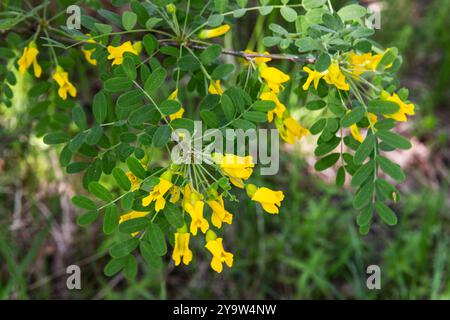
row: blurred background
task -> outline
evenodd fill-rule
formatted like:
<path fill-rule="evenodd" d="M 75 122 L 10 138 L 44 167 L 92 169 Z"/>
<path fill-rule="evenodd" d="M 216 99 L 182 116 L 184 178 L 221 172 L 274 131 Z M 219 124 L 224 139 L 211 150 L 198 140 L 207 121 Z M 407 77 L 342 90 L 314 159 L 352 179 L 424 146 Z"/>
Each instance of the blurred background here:
<path fill-rule="evenodd" d="M 70 198 L 82 188 L 80 175 L 66 175 L 59 165 L 57 150 L 44 145 L 32 132 L 33 114 L 23 102 L 9 109 L 0 105 L 0 299 L 279 299 L 450 299 L 450 205 L 449 201 L 450 133 L 450 32 L 450 0 L 391 0 L 383 2 L 359 1 L 364 4 L 375 3 L 383 7 L 381 27 L 375 39 L 385 47 L 397 46 L 405 59 L 400 76 L 402 86 L 410 88 L 410 98 L 416 105 L 416 116 L 398 129 L 413 140 L 413 149 L 393 155 L 408 174 L 408 181 L 400 186 L 403 196 L 395 209 L 399 216 L 399 224 L 392 228 L 376 221 L 369 235 L 361 237 L 355 224 L 356 212 L 351 205 L 351 190 L 334 186 L 334 172 L 330 170 L 319 175 L 311 169 L 313 162 L 313 141 L 307 139 L 282 153 L 280 174 L 263 178 L 266 185 L 283 189 L 286 195 L 280 215 L 272 217 L 245 200 L 228 210 L 236 214 L 234 224 L 226 230 L 227 246 L 235 253 L 235 266 L 219 275 L 210 270 L 208 253 L 201 249 L 201 241 L 193 242 L 194 259 L 190 266 L 175 268 L 168 254 L 163 270 L 150 269 L 141 263 L 138 278 L 131 282 L 118 275 L 110 279 L 103 275 L 103 268 L 107 262 L 107 241 L 113 241 L 102 235 L 100 222 L 87 228 L 77 227 L 75 220 L 80 212 L 71 205 Z M 280 19 L 274 12 L 261 21 L 250 13 L 238 21 L 239 37 L 227 38 L 226 45 L 238 50 L 246 48 L 248 41 L 258 47 L 269 22 Z M 80 265 L 82 273 L 82 289 L 70 291 L 66 288 L 66 267 L 72 264 Z M 366 267 L 373 264 L 381 267 L 381 290 L 368 290 L 366 286 Z M 86 95 L 79 96 L 87 103 L 95 89 L 90 82 L 80 78 L 77 84 Z M 337 6 L 347 1 L 333 1 Z M 86 71 L 80 66 L 80 76 Z"/>

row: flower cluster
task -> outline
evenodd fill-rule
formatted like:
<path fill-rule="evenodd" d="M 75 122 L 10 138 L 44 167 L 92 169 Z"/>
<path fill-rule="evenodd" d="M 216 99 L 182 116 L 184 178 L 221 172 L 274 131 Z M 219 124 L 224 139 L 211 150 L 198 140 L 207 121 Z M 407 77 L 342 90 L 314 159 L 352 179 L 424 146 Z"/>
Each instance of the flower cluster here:
<path fill-rule="evenodd" d="M 218 238 L 216 232 L 222 228 L 223 224 L 233 224 L 233 214 L 226 209 L 224 199 L 229 193 L 229 188 L 224 188 L 221 193 L 217 183 L 212 183 L 206 178 L 206 174 L 217 181 L 207 169 L 200 165 L 174 165 L 159 176 L 158 181 L 152 188 L 148 195 L 142 198 L 142 207 L 153 206 L 156 213 L 165 209 L 167 201 L 180 207 L 183 213 L 183 221 L 185 215 L 190 219 L 174 232 L 174 246 L 172 258 L 176 266 L 183 262 L 186 266 L 192 261 L 193 257 L 189 244 L 191 238 L 203 234 L 205 238 L 205 247 L 212 255 L 211 268 L 219 274 L 223 269 L 223 262 L 230 268 L 233 264 L 233 254 L 224 250 L 223 243 L 223 238 Z M 231 154 L 219 154 L 215 153 L 211 155 L 213 171 L 228 179 L 236 187 L 245 189 L 251 200 L 259 203 L 265 211 L 271 214 L 278 214 L 284 195 L 282 191 L 274 191 L 265 187 L 258 188 L 253 184 L 245 182 L 252 176 L 254 164 L 251 156 L 242 157 Z M 131 211 L 121 215 L 119 223 L 147 216 L 149 212 Z M 133 188 L 139 188 L 140 181 L 129 171 L 127 175 Z M 209 220 L 206 216 L 206 206 L 210 209 Z M 138 236 L 138 231 L 131 236 Z"/>

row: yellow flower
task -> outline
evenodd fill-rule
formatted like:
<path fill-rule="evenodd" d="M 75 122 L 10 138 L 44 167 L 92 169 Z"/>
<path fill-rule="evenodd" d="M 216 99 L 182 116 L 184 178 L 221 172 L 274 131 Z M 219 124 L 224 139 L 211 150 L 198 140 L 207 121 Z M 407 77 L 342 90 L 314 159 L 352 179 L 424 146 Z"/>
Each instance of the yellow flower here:
<path fill-rule="evenodd" d="M 173 185 L 171 182 L 161 177 L 160 176 L 159 183 L 155 186 L 154 186 L 152 191 L 150 192 L 148 196 L 142 199 L 142 205 L 144 206 L 148 206 L 151 202 L 155 201 L 155 211 L 158 212 L 162 209 L 164 209 L 166 201 L 165 202 L 164 196 L 166 193 Z"/>
<path fill-rule="evenodd" d="M 182 118 L 183 114 L 184 114 L 185 110 L 182 106 L 178 111 L 170 115 L 169 116 L 170 121 L 172 121 L 179 118 Z M 178 100 L 177 96 L 178 90 L 175 90 L 169 95 L 168 100 Z"/>
<path fill-rule="evenodd" d="M 66 100 L 67 96 L 68 92 L 70 96 L 75 97 L 77 93 L 77 90 L 69 80 L 67 71 L 66 73 L 63 68 L 59 66 L 57 66 L 56 71 L 53 76 L 53 78 L 57 83 L 59 86 L 58 93 L 60 97 L 64 100 Z"/>
<path fill-rule="evenodd" d="M 394 113 L 395 114 L 384 115 L 384 117 L 393 119 L 400 122 L 406 122 L 407 120 L 407 115 L 415 115 L 415 110 L 414 112 L 415 107 L 413 103 L 407 104 L 401 100 L 399 96 L 395 93 L 391 95 L 384 91 L 381 94 L 381 98 L 384 100 L 390 101 L 395 103 L 399 105 L 400 108 L 398 112 Z"/>
<path fill-rule="evenodd" d="M 108 53 L 109 51 L 109 56 L 106 58 L 109 60 L 113 60 L 112 65 L 119 65 L 123 63 L 123 56 L 125 52 L 129 52 L 138 55 L 138 51 L 136 47 L 132 45 L 131 41 L 128 41 L 117 47 L 111 45 L 107 47 Z"/>
<path fill-rule="evenodd" d="M 324 79 L 328 84 L 336 86 L 338 89 L 346 91 L 350 90 L 350 88 L 347 82 L 346 81 L 345 76 L 340 69 L 339 65 L 337 62 L 333 62 L 329 67 L 324 77 Z"/>
<path fill-rule="evenodd" d="M 248 195 L 250 196 L 252 201 L 259 202 L 262 206 L 265 211 L 271 214 L 279 214 L 279 208 L 284 198 L 284 195 L 282 191 L 274 191 L 268 188 L 264 187 L 258 188 L 253 185 L 246 186 Z"/>
<path fill-rule="evenodd" d="M 223 91 L 221 87 L 221 83 L 220 80 L 216 80 L 213 84 L 212 81 L 209 86 L 208 91 L 211 94 L 223 95 Z"/>
<path fill-rule="evenodd" d="M 217 37 L 222 35 L 226 33 L 230 30 L 230 26 L 227 24 L 226 24 L 219 27 L 212 29 L 207 29 L 200 31 L 200 32 L 198 36 L 201 39 L 205 39 Z"/>
<path fill-rule="evenodd" d="M 193 256 L 192 252 L 189 248 L 189 246 L 190 234 L 186 232 L 180 233 L 178 232 L 174 234 L 175 239 L 175 243 L 173 252 L 172 257 L 176 266 L 177 266 L 181 263 L 181 257 L 183 262 L 186 266 L 187 265 L 192 261 L 192 256 Z"/>
<path fill-rule="evenodd" d="M 233 254 L 225 251 L 222 242 L 223 238 L 216 238 L 216 239 L 208 241 L 205 246 L 209 250 L 213 256 L 210 264 L 212 269 L 218 273 L 221 273 L 223 269 L 223 262 L 225 262 L 228 267 L 232 267 L 233 263 Z"/>
<path fill-rule="evenodd" d="M 275 122 L 278 129 L 283 140 L 290 144 L 294 143 L 296 139 L 300 139 L 308 134 L 309 134 L 309 130 L 305 128 L 298 122 L 290 116 L 283 120 L 279 119 Z"/>
<path fill-rule="evenodd" d="M 134 174 L 129 171 L 126 174 L 128 178 L 131 183 L 131 191 L 135 191 L 135 190 L 139 189 L 140 185 L 140 183 L 138 179 Z"/>
<path fill-rule="evenodd" d="M 379 62 L 378 57 L 374 56 L 372 56 L 372 53 L 368 53 L 362 54 L 360 55 L 353 52 L 351 52 L 348 56 L 348 61 L 350 65 L 350 71 L 351 69 L 353 75 L 358 76 L 366 72 L 376 70 L 376 66 L 377 66 Z"/>
<path fill-rule="evenodd" d="M 146 212 L 132 211 L 128 213 L 120 216 L 119 223 L 120 224 L 126 221 L 138 218 L 144 217 L 149 214 Z M 130 235 L 134 236 L 140 232 L 135 232 Z"/>
<path fill-rule="evenodd" d="M 38 63 L 37 61 L 37 57 L 39 53 L 39 52 L 34 42 L 30 42 L 28 46 L 24 48 L 22 56 L 20 57 L 18 61 L 19 68 L 19 72 L 22 76 L 31 65 L 32 63 L 33 67 L 34 75 L 38 78 L 40 77 L 42 73 L 42 69 Z"/>
<path fill-rule="evenodd" d="M 92 58 L 92 54 L 95 50 L 96 49 L 92 49 L 86 50 L 88 49 L 82 49 L 82 51 L 84 54 L 85 58 L 90 64 L 95 66 L 97 65 L 97 61 L 96 60 Z"/>
<path fill-rule="evenodd" d="M 204 202 L 200 200 L 194 200 L 194 201 L 186 203 L 185 207 L 184 207 L 186 211 L 190 216 L 191 218 L 190 231 L 194 236 L 196 236 L 199 228 L 200 228 L 201 232 L 204 233 L 209 229 L 209 224 L 207 220 L 203 217 Z"/>
<path fill-rule="evenodd" d="M 232 224 L 232 221 L 233 215 L 224 208 L 224 202 L 222 196 L 219 196 L 217 201 L 212 200 L 206 202 L 211 208 L 213 211 L 211 218 L 211 222 L 215 227 L 220 228 L 222 227 L 222 223 L 224 222 L 228 224 Z"/>
<path fill-rule="evenodd" d="M 363 142 L 364 139 L 357 124 L 354 124 L 350 126 L 350 130 L 352 137 L 356 140 L 360 142 Z M 373 126 L 377 121 L 377 117 L 376 115 L 372 113 L 368 113 L 369 117 L 369 128 Z"/>
<path fill-rule="evenodd" d="M 223 155 L 215 153 L 212 156 L 213 161 L 218 164 L 225 175 L 229 177 L 232 184 L 239 188 L 245 187 L 243 181 L 249 179 L 253 171 L 254 164 L 251 156 L 242 157 L 235 155 L 231 154 L 227 154 Z"/>
<path fill-rule="evenodd" d="M 280 89 L 280 87 L 283 87 L 282 84 L 290 80 L 290 76 L 284 73 L 280 70 L 276 68 L 272 67 L 266 67 L 261 70 L 261 76 L 266 82 L 270 89 L 275 93 L 279 93 Z"/>
<path fill-rule="evenodd" d="M 175 185 L 171 188 L 170 192 L 171 196 L 169 201 L 172 203 L 176 203 L 180 198 L 180 196 L 181 192 L 179 187 Z"/>
<path fill-rule="evenodd" d="M 307 91 L 312 83 L 314 83 L 314 88 L 317 89 L 320 80 L 324 75 L 326 73 L 321 73 L 314 70 L 312 70 L 308 67 L 304 66 L 303 70 L 308 73 L 308 77 L 304 85 L 303 86 L 303 90 Z"/>
<path fill-rule="evenodd" d="M 274 113 L 277 117 L 281 118 L 286 109 L 285 105 L 280 102 L 276 94 L 272 91 L 266 91 L 268 92 L 264 92 L 260 95 L 260 99 L 264 101 L 273 101 L 275 104 L 275 108 L 267 113 L 269 123 L 270 122 L 272 122 L 274 115 Z"/>
<path fill-rule="evenodd" d="M 190 232 L 195 236 L 197 233 L 199 227 L 203 233 L 207 233 L 206 232 L 209 228 L 209 224 L 207 220 L 203 216 L 204 203 L 202 200 L 203 196 L 196 191 L 191 189 L 189 184 L 186 184 L 184 188 L 182 206 L 185 211 L 191 216 Z"/>
<path fill-rule="evenodd" d="M 247 57 L 256 63 L 256 65 L 261 65 L 271 61 L 272 59 L 269 57 Z M 251 54 L 258 54 L 258 53 L 248 49 L 244 51 L 244 53 Z M 270 53 L 266 51 L 262 54 L 267 55 L 271 54 Z M 246 59 L 244 59 L 244 64 L 248 64 L 248 60 Z"/>

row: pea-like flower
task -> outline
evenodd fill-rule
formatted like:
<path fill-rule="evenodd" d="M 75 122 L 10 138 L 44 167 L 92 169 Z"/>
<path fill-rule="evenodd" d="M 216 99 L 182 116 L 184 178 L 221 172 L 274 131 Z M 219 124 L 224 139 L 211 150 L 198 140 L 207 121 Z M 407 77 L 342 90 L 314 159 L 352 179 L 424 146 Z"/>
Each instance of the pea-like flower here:
<path fill-rule="evenodd" d="M 308 77 L 304 85 L 303 84 L 303 88 L 305 91 L 309 90 L 311 83 L 315 84 L 314 85 L 314 88 L 317 89 L 321 78 L 323 77 L 325 73 L 318 72 L 309 68 L 309 67 L 304 66 L 306 67 L 303 67 L 303 70 L 308 73 Z"/>
<path fill-rule="evenodd" d="M 325 74 L 324 79 L 328 84 L 333 85 L 337 88 L 344 91 L 349 91 L 350 87 L 346 80 L 345 76 L 342 72 L 337 62 L 332 62 L 328 69 L 327 73 Z"/>
<path fill-rule="evenodd" d="M 125 52 L 129 52 L 134 54 L 137 55 L 139 54 L 138 50 L 140 46 L 136 43 L 133 45 L 130 41 L 126 41 L 122 45 L 115 47 L 117 46 L 108 46 L 107 49 L 109 53 L 108 60 L 113 60 L 112 65 L 119 65 L 123 63 L 123 56 Z"/>
<path fill-rule="evenodd" d="M 190 234 L 187 232 L 178 232 L 174 234 L 175 242 L 172 258 L 173 259 L 176 266 L 178 266 L 181 262 L 181 261 L 186 265 L 188 265 L 192 260 L 193 255 L 191 249 L 190 251 L 189 246 Z"/>
<path fill-rule="evenodd" d="M 210 265 L 212 269 L 218 273 L 221 273 L 223 269 L 223 263 L 225 262 L 226 265 L 231 268 L 233 264 L 233 254 L 225 251 L 223 247 L 222 238 L 215 238 L 206 242 L 205 246 L 210 252 L 213 256 Z"/>
<path fill-rule="evenodd" d="M 415 110 L 415 108 L 414 104 L 410 103 L 406 104 L 408 103 L 403 102 L 400 98 L 396 93 L 390 94 L 384 91 L 381 94 L 381 99 L 393 102 L 399 105 L 400 109 L 396 112 L 397 113 L 384 115 L 384 117 L 393 119 L 400 122 L 406 122 L 407 120 L 407 115 L 411 116 L 415 114 L 414 108 Z"/>
<path fill-rule="evenodd" d="M 356 140 L 360 142 L 363 142 L 364 139 L 357 124 L 354 124 L 350 126 L 350 130 L 352 137 Z M 372 113 L 368 113 L 369 117 L 369 128 L 370 128 L 374 125 L 375 125 L 378 119 L 376 115 Z"/>
<path fill-rule="evenodd" d="M 215 82 L 211 82 L 209 86 L 208 91 L 211 94 L 222 95 L 223 93 L 223 89 L 222 89 L 220 80 L 216 80 Z"/>
<path fill-rule="evenodd" d="M 34 75 L 38 78 L 40 77 L 42 73 L 42 69 L 40 65 L 38 64 L 37 57 L 39 53 L 39 52 L 33 40 L 32 42 L 30 42 L 28 46 L 24 48 L 22 55 L 19 59 L 18 62 L 19 68 L 19 72 L 22 76 L 30 66 L 33 65 L 33 67 Z"/>
<path fill-rule="evenodd" d="M 53 76 L 53 78 L 57 83 L 59 85 L 58 94 L 63 100 L 67 100 L 67 94 L 68 92 L 70 96 L 75 97 L 77 93 L 77 90 L 69 80 L 69 76 L 67 72 L 65 72 L 63 68 L 59 66 L 57 66 L 56 71 Z"/>
<path fill-rule="evenodd" d="M 275 104 L 275 108 L 272 110 L 267 112 L 268 120 L 268 122 L 272 122 L 275 114 L 278 118 L 282 118 L 283 115 L 286 110 L 286 108 L 284 104 L 280 102 L 280 101 L 277 96 L 274 92 L 270 90 L 271 91 L 263 92 L 260 96 L 260 100 L 267 101 L 273 101 Z"/>
<path fill-rule="evenodd" d="M 228 224 L 232 224 L 232 221 L 233 215 L 225 209 L 224 204 L 224 202 L 222 196 L 219 196 L 217 200 L 211 200 L 207 201 L 207 203 L 211 208 L 213 212 L 211 217 L 211 221 L 214 226 L 218 228 L 222 228 L 222 223 L 224 222 Z"/>
<path fill-rule="evenodd" d="M 277 127 L 283 140 L 290 144 L 294 144 L 296 140 L 301 138 L 309 134 L 309 130 L 303 127 L 299 122 L 289 116 L 283 120 L 278 118 L 275 122 L 275 124 Z"/>
<path fill-rule="evenodd" d="M 239 188 L 245 187 L 243 181 L 249 179 L 253 171 L 254 164 L 251 156 L 240 157 L 236 155 L 230 154 L 221 155 L 221 154 L 214 153 L 212 156 L 213 161 L 218 164 L 225 175 L 229 177 L 232 184 Z"/>
<path fill-rule="evenodd" d="M 266 68 L 262 68 L 260 75 L 266 82 L 269 87 L 273 92 L 277 94 L 280 92 L 280 88 L 283 88 L 282 84 L 290 80 L 290 76 L 286 74 L 280 70 L 274 67 L 264 67 Z"/>
<path fill-rule="evenodd" d="M 150 192 L 148 196 L 142 199 L 142 205 L 144 206 L 148 206 L 151 202 L 155 201 L 155 211 L 158 212 L 162 209 L 164 209 L 166 201 L 164 197 L 165 195 L 173 185 L 169 180 L 171 179 L 163 174 L 160 178 L 158 184 L 154 186 L 152 191 Z"/>
<path fill-rule="evenodd" d="M 228 24 L 224 24 L 226 25 L 223 25 L 213 29 L 206 29 L 199 32 L 198 37 L 201 39 L 207 39 L 221 36 L 225 34 L 230 30 L 230 26 Z"/>
<path fill-rule="evenodd" d="M 169 115 L 170 122 L 176 119 L 182 118 L 183 114 L 184 114 L 185 110 L 182 106 L 178 111 L 174 113 Z M 168 100 L 178 100 L 177 93 L 178 95 L 178 90 L 176 89 L 169 95 Z"/>
<path fill-rule="evenodd" d="M 251 200 L 260 203 L 265 211 L 271 214 L 279 214 L 279 208 L 284 198 L 284 195 L 282 191 L 274 191 L 268 188 L 264 187 L 258 188 L 252 184 L 248 184 L 246 187 L 246 191 Z"/>

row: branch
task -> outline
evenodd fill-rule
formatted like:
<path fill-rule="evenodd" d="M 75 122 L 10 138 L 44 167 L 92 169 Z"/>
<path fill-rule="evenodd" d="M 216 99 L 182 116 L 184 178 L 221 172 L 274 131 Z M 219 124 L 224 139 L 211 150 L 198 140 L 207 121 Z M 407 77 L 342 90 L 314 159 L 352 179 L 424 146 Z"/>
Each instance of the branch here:
<path fill-rule="evenodd" d="M 222 49 L 222 54 L 225 54 L 243 58 L 249 61 L 255 58 L 270 58 L 274 60 L 287 60 L 292 62 L 309 63 L 315 63 L 316 59 L 314 58 L 307 58 L 293 55 L 275 54 L 253 53 L 247 53 L 243 51 L 235 51 L 224 49 Z M 203 45 L 192 43 L 183 44 L 191 49 L 206 50 L 211 45 Z M 161 41 L 166 43 L 169 45 L 175 46 L 179 46 L 179 44 L 175 42 L 171 41 L 165 42 L 167 41 Z"/>

